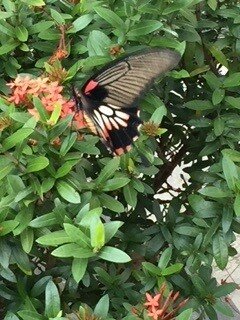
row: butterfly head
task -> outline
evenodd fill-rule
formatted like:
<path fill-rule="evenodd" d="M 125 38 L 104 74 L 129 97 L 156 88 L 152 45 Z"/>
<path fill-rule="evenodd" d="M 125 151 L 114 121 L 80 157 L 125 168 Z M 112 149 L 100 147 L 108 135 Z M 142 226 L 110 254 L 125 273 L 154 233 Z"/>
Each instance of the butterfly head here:
<path fill-rule="evenodd" d="M 81 111 L 82 109 L 82 102 L 81 95 L 78 89 L 74 86 L 72 86 L 72 91 L 73 99 L 74 99 L 77 111 Z"/>

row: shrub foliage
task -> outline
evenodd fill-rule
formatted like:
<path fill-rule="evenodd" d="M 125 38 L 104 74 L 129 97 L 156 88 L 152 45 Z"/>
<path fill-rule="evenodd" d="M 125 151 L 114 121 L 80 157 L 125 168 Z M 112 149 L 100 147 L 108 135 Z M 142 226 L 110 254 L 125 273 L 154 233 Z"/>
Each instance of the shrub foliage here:
<path fill-rule="evenodd" d="M 239 177 L 240 103 L 239 91 L 240 79 L 239 57 L 240 49 L 240 9 L 238 1 L 208 0 L 123 0 L 83 1 L 57 0 L 2 0 L 0 6 L 0 154 L 0 307 L 1 319 L 9 320 L 80 319 L 150 319 L 145 312 L 136 314 L 131 307 L 142 308 L 146 292 L 156 293 L 163 283 L 167 282 L 168 290 L 180 291 L 181 299 L 190 298 L 178 319 L 189 319 L 192 308 L 200 320 L 207 314 L 211 320 L 217 319 L 217 310 L 231 316 L 231 309 L 219 299 L 237 288 L 233 283 L 218 284 L 211 271 L 214 262 L 220 270 L 226 267 L 229 257 L 237 254 L 232 244 L 240 230 L 240 181 Z M 141 118 L 145 123 L 140 137 L 130 153 L 112 159 L 97 137 L 86 131 L 81 131 L 80 136 L 73 129 L 71 116 L 58 119 L 59 111 L 50 119 L 38 98 L 32 101 L 41 116 L 37 122 L 25 109 L 7 101 L 11 89 L 6 85 L 19 74 L 29 74 L 33 77 L 44 75 L 63 84 L 66 97 L 71 98 L 71 83 L 81 86 L 92 72 L 122 52 L 129 52 L 149 46 L 175 49 L 183 55 L 179 68 L 156 82 L 141 104 Z M 184 170 L 183 184 L 174 185 L 168 178 L 179 165 Z"/>

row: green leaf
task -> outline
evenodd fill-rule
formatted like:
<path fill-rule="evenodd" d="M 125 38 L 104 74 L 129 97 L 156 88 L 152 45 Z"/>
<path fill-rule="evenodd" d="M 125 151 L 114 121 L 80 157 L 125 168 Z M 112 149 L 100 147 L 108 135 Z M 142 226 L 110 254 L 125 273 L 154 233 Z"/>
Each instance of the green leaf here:
<path fill-rule="evenodd" d="M 86 14 L 84 15 L 83 15 L 79 17 L 72 23 L 74 28 L 74 32 L 77 32 L 84 29 L 93 19 L 93 15 L 91 14 Z"/>
<path fill-rule="evenodd" d="M 229 303 L 225 302 L 227 303 L 225 303 L 219 299 L 218 299 L 213 306 L 215 310 L 219 313 L 231 318 L 234 318 L 234 315 L 232 307 Z"/>
<path fill-rule="evenodd" d="M 33 133 L 34 129 L 30 128 L 22 128 L 20 129 L 19 129 L 14 133 L 10 136 L 5 139 L 2 144 L 4 150 L 8 150 L 20 143 L 22 142 Z"/>
<path fill-rule="evenodd" d="M 133 26 L 127 34 L 128 37 L 136 37 L 144 35 L 146 35 L 159 29 L 164 25 L 159 21 L 155 20 L 144 20 L 142 21 L 136 25 Z"/>
<path fill-rule="evenodd" d="M 71 240 L 71 242 L 74 242 L 78 244 L 83 247 L 90 247 L 90 240 L 88 236 L 82 231 L 77 227 L 68 223 L 64 223 L 64 228 L 66 232 L 66 233 Z"/>
<path fill-rule="evenodd" d="M 237 193 L 236 197 L 234 201 L 234 211 L 237 217 L 239 217 L 240 215 L 240 193 Z"/>
<path fill-rule="evenodd" d="M 12 249 L 12 257 L 16 263 L 18 267 L 19 268 L 27 275 L 31 276 L 32 274 L 32 267 L 29 260 L 28 255 L 19 247 L 15 247 L 13 248 Z"/>
<path fill-rule="evenodd" d="M 115 212 L 117 212 L 119 213 L 124 211 L 124 207 L 121 202 L 120 202 L 114 198 L 104 193 L 103 193 L 99 195 L 98 196 L 98 197 L 100 201 L 102 206 L 107 208 Z"/>
<path fill-rule="evenodd" d="M 193 309 L 189 309 L 185 310 L 179 314 L 176 318 L 176 320 L 191 320 L 192 318 Z"/>
<path fill-rule="evenodd" d="M 60 302 L 60 298 L 58 290 L 56 286 L 53 281 L 49 281 L 46 287 L 45 294 L 45 314 L 48 318 L 53 317 L 53 318 L 57 316 L 61 308 Z"/>
<path fill-rule="evenodd" d="M 102 32 L 98 30 L 93 30 L 90 34 L 88 38 L 87 45 L 89 53 L 89 56 L 103 56 L 107 54 L 110 46 L 111 42 L 110 38 Z"/>
<path fill-rule="evenodd" d="M 129 205 L 134 208 L 136 207 L 137 203 L 137 191 L 129 184 L 125 186 L 124 185 L 123 191 L 124 197 L 128 205 Z"/>
<path fill-rule="evenodd" d="M 82 215 L 82 217 L 80 223 L 81 226 L 85 227 L 90 228 L 90 226 L 98 221 L 103 211 L 104 210 L 100 207 L 98 207 L 86 212 Z"/>
<path fill-rule="evenodd" d="M 124 32 L 125 28 L 125 25 L 123 20 L 114 12 L 113 11 L 106 8 L 100 7 L 95 7 L 94 9 L 98 15 L 106 21 L 115 28 L 120 30 Z"/>
<path fill-rule="evenodd" d="M 5 318 L 3 319 L 6 320 L 19 320 L 19 318 L 13 313 L 8 311 L 6 314 Z M 34 319 L 39 320 L 37 318 Z"/>
<path fill-rule="evenodd" d="M 95 315 L 102 319 L 106 319 L 108 315 L 109 307 L 109 296 L 106 294 L 100 299 L 95 307 L 94 311 L 94 315 Z"/>
<path fill-rule="evenodd" d="M 4 167 L 0 167 L 0 180 L 1 180 L 11 172 L 14 168 L 15 167 L 13 163 L 7 163 L 9 164 L 2 166 Z"/>
<path fill-rule="evenodd" d="M 29 34 L 33 34 L 38 33 L 42 31 L 48 30 L 50 28 L 54 25 L 54 22 L 52 21 L 41 21 L 34 24 L 30 27 L 29 27 L 28 31 L 29 29 Z"/>
<path fill-rule="evenodd" d="M 228 186 L 230 190 L 234 190 L 235 188 L 236 181 L 238 180 L 238 173 L 237 168 L 233 161 L 227 156 L 223 156 L 222 162 L 223 172 Z"/>
<path fill-rule="evenodd" d="M 37 228 L 48 227 L 50 226 L 59 224 L 59 222 L 57 218 L 55 213 L 53 212 L 49 213 L 48 213 L 41 216 L 37 217 L 30 222 L 29 225 L 30 226 L 33 228 Z"/>
<path fill-rule="evenodd" d="M 199 190 L 199 194 L 200 193 L 203 195 L 214 198 L 223 198 L 231 196 L 231 193 L 222 190 L 217 187 L 211 186 L 207 187 L 202 188 L 204 189 Z"/>
<path fill-rule="evenodd" d="M 218 232 L 218 233 L 214 235 L 213 240 L 213 255 L 218 267 L 222 270 L 226 267 L 228 260 L 228 247 L 225 239 L 221 231 Z"/>
<path fill-rule="evenodd" d="M 235 97 L 227 96 L 225 99 L 225 101 L 233 107 L 233 108 L 240 109 L 240 99 L 239 97 Z"/>
<path fill-rule="evenodd" d="M 162 270 L 162 276 L 167 276 L 172 274 L 177 273 L 181 271 L 184 265 L 181 263 L 177 263 L 173 265 L 166 268 Z"/>
<path fill-rule="evenodd" d="M 65 23 L 65 19 L 64 19 L 62 14 L 61 14 L 57 11 L 51 8 L 50 11 L 51 16 L 53 19 L 54 20 L 60 25 L 64 25 Z"/>
<path fill-rule="evenodd" d="M 228 63 L 227 59 L 225 55 L 220 49 L 215 46 L 211 46 L 209 49 L 212 54 L 218 62 L 227 68 L 228 68 Z"/>
<path fill-rule="evenodd" d="M 103 187 L 102 191 L 106 192 L 116 190 L 121 188 L 130 182 L 130 179 L 125 177 L 117 177 L 119 178 L 114 178 L 107 181 L 106 182 Z"/>
<path fill-rule="evenodd" d="M 113 176 L 116 171 L 118 170 L 120 162 L 120 157 L 116 157 L 112 159 L 111 159 L 107 164 L 102 170 L 95 181 L 98 185 L 103 183 Z"/>
<path fill-rule="evenodd" d="M 27 41 L 28 37 L 28 31 L 22 24 L 21 26 L 17 26 L 15 29 L 15 33 L 19 41 L 20 40 L 22 42 L 23 42 Z"/>
<path fill-rule="evenodd" d="M 57 122 L 61 114 L 62 108 L 61 104 L 59 103 L 54 103 L 53 106 L 53 110 L 49 119 L 47 122 L 47 123 L 51 125 L 55 125 Z"/>
<path fill-rule="evenodd" d="M 37 239 L 36 242 L 42 245 L 47 246 L 57 246 L 68 242 L 72 242 L 70 238 L 63 229 L 59 231 L 55 231 L 48 234 L 42 236 Z"/>
<path fill-rule="evenodd" d="M 8 19 L 9 17 L 13 16 L 13 12 L 6 12 L 0 11 L 0 20 Z"/>
<path fill-rule="evenodd" d="M 234 73 L 229 76 L 224 80 L 223 85 L 224 88 L 235 87 L 240 85 L 240 72 L 235 72 L 237 73 Z"/>
<path fill-rule="evenodd" d="M 71 135 L 66 137 L 63 141 L 60 149 L 60 154 L 64 157 L 71 148 L 73 146 L 77 139 L 77 135 L 76 133 L 72 133 Z M 76 160 L 70 161 L 68 162 L 72 164 L 72 166 L 76 164 L 77 163 L 79 159 Z M 58 169 L 59 171 L 61 170 L 59 169 Z M 64 162 L 64 164 L 63 167 L 65 164 Z"/>
<path fill-rule="evenodd" d="M 78 192 L 71 186 L 66 182 L 62 180 L 61 180 L 57 182 L 56 187 L 60 195 L 67 201 L 71 203 L 73 203 L 77 204 L 81 202 L 80 196 Z"/>
<path fill-rule="evenodd" d="M 186 103 L 185 102 L 185 107 L 189 108 L 189 109 L 201 111 L 206 110 L 210 110 L 214 108 L 214 107 L 210 101 L 208 100 L 194 100 L 190 101 Z"/>
<path fill-rule="evenodd" d="M 14 220 L 6 220 L 8 221 L 4 221 L 0 223 L 0 237 L 5 235 L 11 232 L 18 226 L 19 222 Z"/>
<path fill-rule="evenodd" d="M 62 258 L 74 257 L 75 258 L 89 258 L 94 256 L 95 255 L 93 251 L 87 248 L 80 247 L 78 244 L 72 243 L 68 243 L 70 244 L 65 244 L 56 249 L 52 252 L 52 255 L 55 256 Z"/>
<path fill-rule="evenodd" d="M 8 53 L 14 50 L 19 44 L 19 42 L 15 41 L 12 40 L 10 43 L 10 41 L 0 46 L 0 55 L 3 55 Z"/>
<path fill-rule="evenodd" d="M 12 253 L 10 245 L 8 244 L 3 240 L 1 240 L 0 243 L 0 265 L 5 269 L 7 269 L 9 265 L 11 254 Z"/>
<path fill-rule="evenodd" d="M 179 71 L 174 70 L 170 72 L 170 76 L 176 79 L 189 78 L 187 77 L 193 76 L 199 73 L 206 71 L 205 68 L 204 71 L 200 68 L 198 68 L 191 72 L 191 76 L 186 70 L 183 69 Z"/>
<path fill-rule="evenodd" d="M 183 225 L 177 225 L 174 230 L 176 232 L 183 235 L 195 237 L 199 234 L 199 228 L 193 226 Z"/>
<path fill-rule="evenodd" d="M 216 88 L 213 92 L 212 97 L 212 101 L 213 105 L 218 105 L 216 104 L 222 103 L 220 102 L 224 99 L 225 95 L 225 90 L 220 88 Z"/>
<path fill-rule="evenodd" d="M 23 2 L 30 6 L 38 6 L 40 7 L 45 5 L 45 1 L 43 0 L 21 0 L 21 2 Z"/>
<path fill-rule="evenodd" d="M 224 120 L 220 118 L 216 118 L 213 123 L 214 128 L 214 132 L 217 137 L 222 135 L 223 131 L 224 131 L 225 125 Z"/>
<path fill-rule="evenodd" d="M 84 71 L 85 69 L 89 70 L 87 69 L 92 69 L 93 67 L 100 66 L 104 64 L 105 64 L 110 61 L 109 57 L 103 56 L 93 56 L 86 58 L 84 62 L 83 67 Z"/>
<path fill-rule="evenodd" d="M 72 273 L 74 280 L 78 283 L 80 282 L 85 274 L 87 267 L 88 263 L 88 259 L 82 258 L 74 258 L 72 264 Z"/>
<path fill-rule="evenodd" d="M 154 275 L 161 276 L 162 274 L 162 270 L 160 268 L 149 262 L 143 262 L 142 265 L 144 268 L 145 269 L 150 272 L 150 273 Z"/>
<path fill-rule="evenodd" d="M 210 218 L 218 216 L 219 212 L 219 210 L 222 208 L 215 202 L 211 201 L 207 201 L 203 199 L 204 198 L 199 195 L 191 195 L 187 198 L 189 199 L 189 203 L 193 209 L 196 213 L 196 217 L 203 218 Z"/>
<path fill-rule="evenodd" d="M 105 233 L 104 226 L 100 219 L 101 218 L 97 218 L 94 223 L 91 223 L 90 228 L 91 245 L 94 249 L 95 252 L 99 251 L 99 249 L 103 247 L 105 243 Z"/>
<path fill-rule="evenodd" d="M 225 297 L 231 293 L 235 290 L 238 289 L 238 284 L 234 283 L 225 283 L 221 285 L 214 289 L 214 296 L 218 298 Z"/>
<path fill-rule="evenodd" d="M 175 1 L 171 3 L 168 3 L 166 8 L 163 10 L 162 14 L 164 15 L 168 15 L 173 12 L 178 11 L 186 7 L 192 3 L 194 1 L 192 0 L 178 0 L 177 2 Z"/>
<path fill-rule="evenodd" d="M 121 221 L 111 221 L 109 222 L 108 222 L 104 224 L 105 234 L 105 243 L 107 243 L 110 239 L 114 237 L 114 236 L 118 230 L 123 224 L 123 222 Z"/>
<path fill-rule="evenodd" d="M 42 121 L 47 123 L 47 122 L 49 118 L 49 116 L 44 106 L 41 101 L 38 97 L 33 97 L 33 102 L 34 106 L 37 110 L 39 114 L 40 118 Z"/>
<path fill-rule="evenodd" d="M 208 288 L 201 277 L 196 274 L 194 274 L 191 276 L 191 280 L 195 288 L 199 293 L 202 298 L 206 297 L 208 294 Z"/>
<path fill-rule="evenodd" d="M 166 268 L 171 258 L 172 254 L 172 249 L 173 248 L 169 247 L 167 248 L 162 252 L 158 263 L 158 267 L 161 269 L 162 269 Z"/>
<path fill-rule="evenodd" d="M 27 172 L 34 172 L 39 171 L 45 168 L 49 165 L 49 161 L 46 157 L 42 156 L 37 156 L 39 157 L 32 158 L 28 161 L 27 168 Z"/>
<path fill-rule="evenodd" d="M 224 149 L 221 151 L 223 155 L 229 157 L 232 161 L 236 162 L 240 162 L 240 152 L 236 150 L 228 149 Z"/>
<path fill-rule="evenodd" d="M 126 263 L 130 261 L 131 261 L 131 259 L 126 253 L 121 250 L 120 249 L 108 246 L 106 246 L 98 253 L 98 257 L 103 258 L 101 259 L 117 263 Z"/>
<path fill-rule="evenodd" d="M 152 115 L 150 119 L 150 121 L 151 121 L 156 124 L 159 125 L 161 124 L 163 116 L 166 116 L 167 112 L 167 110 L 164 104 L 163 105 L 157 108 Z"/>
<path fill-rule="evenodd" d="M 27 320 L 45 320 L 45 317 L 44 316 L 39 314 L 35 311 L 27 310 L 20 310 L 22 311 L 18 311 L 17 313 L 22 319 Z M 8 319 L 11 320 L 13 319 Z M 18 317 L 17 319 L 19 319 Z M 14 318 L 13 320 L 15 320 Z"/>
<path fill-rule="evenodd" d="M 21 244 L 23 249 L 26 253 L 30 253 L 31 250 L 33 245 L 34 237 L 34 233 L 32 229 L 28 228 L 27 228 L 20 234 Z"/>

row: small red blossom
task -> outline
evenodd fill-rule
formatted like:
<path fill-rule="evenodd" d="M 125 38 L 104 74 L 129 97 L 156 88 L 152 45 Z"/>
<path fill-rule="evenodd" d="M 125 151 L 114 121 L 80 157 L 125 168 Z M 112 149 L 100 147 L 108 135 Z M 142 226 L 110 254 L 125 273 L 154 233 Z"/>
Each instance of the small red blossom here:
<path fill-rule="evenodd" d="M 50 115 L 54 110 L 56 105 L 61 106 L 61 111 L 60 118 L 63 118 L 72 113 L 77 123 L 77 128 L 79 129 L 86 126 L 84 123 L 83 114 L 75 112 L 75 102 L 72 100 L 68 100 L 62 95 L 63 87 L 59 85 L 58 81 L 52 81 L 47 77 L 30 78 L 29 76 L 18 76 L 15 80 L 9 83 L 8 84 L 12 91 L 11 95 L 8 99 L 9 102 L 13 102 L 17 106 L 25 106 L 28 110 L 30 114 L 39 120 L 39 115 L 37 110 L 35 109 L 32 101 L 34 97 L 38 97 L 41 101 L 43 105 L 46 110 Z"/>
<path fill-rule="evenodd" d="M 175 292 L 171 291 L 170 292 L 166 298 L 164 298 L 164 294 L 166 289 L 166 284 L 163 284 L 160 289 L 159 293 L 153 296 L 152 296 L 148 293 L 146 293 L 146 300 L 148 300 L 144 303 L 144 307 L 146 308 L 148 316 L 152 319 L 155 320 L 170 320 L 175 318 L 176 313 L 181 307 L 185 305 L 188 300 L 188 299 L 182 301 L 178 303 L 176 303 L 177 300 L 179 296 L 179 292 L 173 293 Z"/>
<path fill-rule="evenodd" d="M 146 296 L 147 302 L 143 304 L 146 306 L 158 307 L 159 305 L 158 301 L 160 297 L 160 294 L 158 294 L 153 297 L 148 293 L 146 293 Z"/>

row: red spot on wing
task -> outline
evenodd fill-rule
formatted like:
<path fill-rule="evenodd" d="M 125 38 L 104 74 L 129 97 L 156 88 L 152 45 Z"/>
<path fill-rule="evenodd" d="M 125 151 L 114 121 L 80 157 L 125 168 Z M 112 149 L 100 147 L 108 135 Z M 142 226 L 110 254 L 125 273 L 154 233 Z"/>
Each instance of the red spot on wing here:
<path fill-rule="evenodd" d="M 90 80 L 87 84 L 84 90 L 84 93 L 87 94 L 88 94 L 98 86 L 98 82 L 94 81 L 95 80 Z"/>

